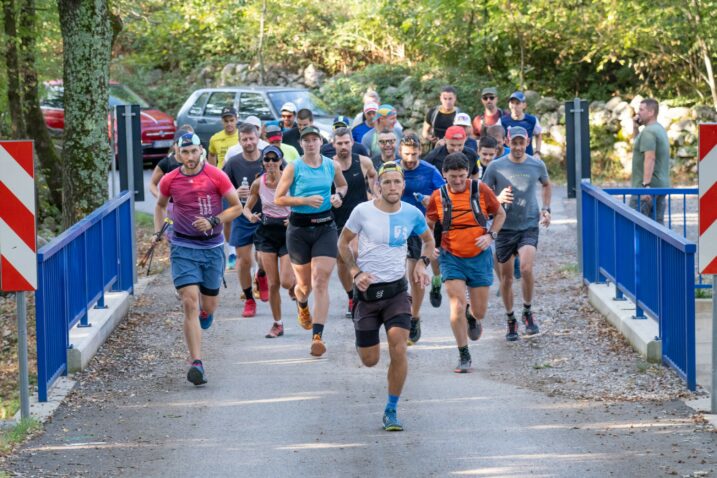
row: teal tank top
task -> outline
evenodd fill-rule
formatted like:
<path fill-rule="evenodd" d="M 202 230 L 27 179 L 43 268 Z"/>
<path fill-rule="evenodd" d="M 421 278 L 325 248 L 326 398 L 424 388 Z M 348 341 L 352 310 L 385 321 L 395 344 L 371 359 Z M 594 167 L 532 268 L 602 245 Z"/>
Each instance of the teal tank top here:
<path fill-rule="evenodd" d="M 323 203 L 318 209 L 305 205 L 291 207 L 292 212 L 304 214 L 320 213 L 331 209 L 330 196 L 335 173 L 334 168 L 333 160 L 327 157 L 323 156 L 321 165 L 317 167 L 312 167 L 304 163 L 303 156 L 294 162 L 294 179 L 290 187 L 290 194 L 294 197 L 307 197 L 315 195 L 319 195 L 323 197 Z"/>

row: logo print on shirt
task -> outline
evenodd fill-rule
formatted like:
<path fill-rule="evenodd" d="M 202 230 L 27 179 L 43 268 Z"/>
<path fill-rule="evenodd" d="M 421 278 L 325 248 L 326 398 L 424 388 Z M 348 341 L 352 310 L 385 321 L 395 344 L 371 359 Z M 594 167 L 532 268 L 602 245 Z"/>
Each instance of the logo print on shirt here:
<path fill-rule="evenodd" d="M 402 226 L 398 225 L 400 226 L 394 226 L 394 238 L 397 239 L 404 239 L 404 240 L 408 238 L 408 229 L 406 226 Z"/>
<path fill-rule="evenodd" d="M 199 214 L 202 216 L 207 216 L 212 215 L 211 198 L 210 194 L 205 196 L 198 196 Z"/>

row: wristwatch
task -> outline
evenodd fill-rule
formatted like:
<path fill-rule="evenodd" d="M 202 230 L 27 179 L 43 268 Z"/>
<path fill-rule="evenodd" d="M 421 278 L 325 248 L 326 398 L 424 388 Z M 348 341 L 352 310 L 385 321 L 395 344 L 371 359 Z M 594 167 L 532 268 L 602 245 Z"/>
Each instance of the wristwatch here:
<path fill-rule="evenodd" d="M 543 206 L 542 211 L 549 212 L 547 213 L 551 214 L 551 210 L 550 207 L 544 207 Z"/>
<path fill-rule="evenodd" d="M 221 223 L 220 219 L 216 216 L 209 216 L 207 219 L 211 226 L 214 227 L 215 227 Z"/>
<path fill-rule="evenodd" d="M 494 241 L 495 239 L 496 241 L 498 234 L 498 233 L 494 231 L 488 231 L 488 233 Z"/>
<path fill-rule="evenodd" d="M 651 186 L 651 182 L 647 182 L 649 183 L 642 183 L 642 187 L 645 188 L 650 188 Z"/>
<path fill-rule="evenodd" d="M 419 260 L 420 259 L 423 262 L 426 267 L 429 266 L 430 262 L 430 259 L 426 256 L 420 256 Z"/>

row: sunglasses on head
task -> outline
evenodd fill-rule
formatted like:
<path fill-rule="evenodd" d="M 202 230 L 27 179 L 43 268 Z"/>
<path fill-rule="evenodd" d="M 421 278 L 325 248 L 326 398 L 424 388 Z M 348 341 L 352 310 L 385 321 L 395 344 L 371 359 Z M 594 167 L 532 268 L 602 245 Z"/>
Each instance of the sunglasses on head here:
<path fill-rule="evenodd" d="M 404 145 L 411 146 L 418 146 L 420 145 L 420 141 L 416 138 L 411 136 L 406 136 L 401 139 L 400 143 Z"/>
<path fill-rule="evenodd" d="M 487 96 L 482 96 L 482 99 L 485 100 L 494 100 L 495 98 L 495 96 L 489 95 L 485 95 Z"/>
<path fill-rule="evenodd" d="M 278 157 L 274 155 L 268 155 L 270 156 L 265 156 L 263 159 L 263 161 L 268 162 L 281 162 L 281 159 Z"/>

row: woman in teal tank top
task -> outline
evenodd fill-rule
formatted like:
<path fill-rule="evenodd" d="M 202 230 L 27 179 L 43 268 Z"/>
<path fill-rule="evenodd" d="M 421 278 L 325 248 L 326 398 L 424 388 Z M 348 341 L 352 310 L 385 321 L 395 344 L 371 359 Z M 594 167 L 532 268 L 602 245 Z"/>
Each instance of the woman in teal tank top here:
<path fill-rule="evenodd" d="M 329 306 L 328 281 L 336 264 L 338 235 L 331 208 L 340 207 L 348 187 L 340 167 L 336 166 L 332 160 L 319 154 L 322 142 L 319 130 L 311 125 L 301 130 L 300 141 L 305 153 L 303 157 L 287 165 L 277 187 L 274 201 L 277 206 L 289 206 L 291 210 L 286 236 L 288 252 L 296 278 L 295 296 L 297 300 L 299 324 L 306 330 L 312 330 L 311 355 L 319 357 L 326 351 L 322 336 Z M 308 299 L 313 289 L 314 294 L 313 315 L 308 306 Z M 336 194 L 331 194 L 331 184 L 335 184 Z"/>

